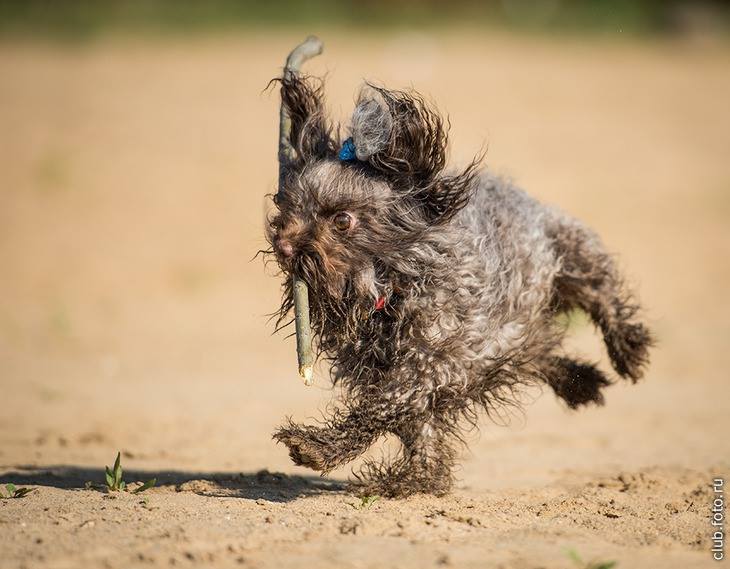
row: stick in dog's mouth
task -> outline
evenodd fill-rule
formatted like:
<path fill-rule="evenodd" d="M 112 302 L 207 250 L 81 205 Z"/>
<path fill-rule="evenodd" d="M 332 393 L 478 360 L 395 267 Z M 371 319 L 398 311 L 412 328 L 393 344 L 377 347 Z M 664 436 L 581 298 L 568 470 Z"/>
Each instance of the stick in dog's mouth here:
<path fill-rule="evenodd" d="M 292 287 L 294 306 L 297 351 L 299 374 L 307 387 L 313 383 L 313 363 L 312 342 L 309 312 L 308 290 L 307 283 L 293 275 Z M 314 36 L 309 36 L 305 41 L 294 48 L 287 58 L 283 73 L 285 78 L 298 73 L 301 66 L 305 61 L 322 53 L 323 45 L 320 39 Z M 291 120 L 283 104 L 280 110 L 279 148 L 279 192 L 281 192 L 284 181 L 286 164 L 294 159 L 294 149 L 290 143 Z"/>

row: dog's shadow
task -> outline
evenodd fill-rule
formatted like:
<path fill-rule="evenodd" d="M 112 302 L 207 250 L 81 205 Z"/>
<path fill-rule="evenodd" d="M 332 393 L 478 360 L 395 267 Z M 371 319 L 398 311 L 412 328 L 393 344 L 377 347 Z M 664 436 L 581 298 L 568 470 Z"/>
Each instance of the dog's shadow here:
<path fill-rule="evenodd" d="M 234 497 L 251 500 L 264 500 L 274 502 L 288 502 L 299 498 L 327 494 L 344 493 L 346 485 L 343 481 L 327 479 L 315 476 L 298 476 L 264 470 L 254 472 L 239 473 L 223 472 L 161 471 L 124 470 L 124 479 L 129 482 L 136 481 L 144 482 L 156 477 L 155 487 L 174 492 L 192 492 L 203 496 L 220 497 Z M 106 492 L 104 469 L 64 465 L 52 466 L 16 466 L 0 474 L 0 485 L 11 483 L 17 486 L 43 486 L 69 490 L 93 489 Z"/>

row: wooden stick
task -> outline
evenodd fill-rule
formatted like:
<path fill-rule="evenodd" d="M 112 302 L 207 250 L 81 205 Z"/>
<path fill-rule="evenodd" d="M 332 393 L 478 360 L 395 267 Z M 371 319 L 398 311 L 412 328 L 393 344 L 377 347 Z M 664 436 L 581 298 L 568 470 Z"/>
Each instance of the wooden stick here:
<path fill-rule="evenodd" d="M 313 381 L 313 361 L 311 331 L 309 313 L 308 288 L 307 283 L 293 275 L 293 286 L 296 340 L 299 374 L 306 386 L 312 385 Z"/>
<path fill-rule="evenodd" d="M 293 275 L 292 287 L 294 306 L 297 351 L 299 374 L 307 386 L 313 384 L 313 366 L 312 337 L 309 313 L 308 286 L 304 281 Z M 309 59 L 322 53 L 323 47 L 321 40 L 314 36 L 309 36 L 288 55 L 284 69 L 284 79 L 297 74 L 302 64 Z M 291 128 L 291 121 L 286 109 L 282 103 L 280 111 L 279 148 L 279 193 L 283 187 L 287 163 L 291 163 L 295 158 L 295 151 L 289 140 Z"/>

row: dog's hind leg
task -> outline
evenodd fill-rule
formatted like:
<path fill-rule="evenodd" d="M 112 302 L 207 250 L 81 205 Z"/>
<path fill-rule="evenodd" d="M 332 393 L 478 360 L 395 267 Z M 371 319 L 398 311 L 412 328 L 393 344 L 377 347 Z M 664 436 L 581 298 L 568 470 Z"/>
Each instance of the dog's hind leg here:
<path fill-rule="evenodd" d="M 649 359 L 648 351 L 653 342 L 649 329 L 636 318 L 640 307 L 622 280 L 612 258 L 604 249 L 598 237 L 578 222 L 564 219 L 554 225 L 552 235 L 556 250 L 562 261 L 562 267 L 555 280 L 557 306 L 559 310 L 581 309 L 587 313 L 602 332 L 613 367 L 620 376 L 636 381 L 643 375 L 643 370 Z"/>

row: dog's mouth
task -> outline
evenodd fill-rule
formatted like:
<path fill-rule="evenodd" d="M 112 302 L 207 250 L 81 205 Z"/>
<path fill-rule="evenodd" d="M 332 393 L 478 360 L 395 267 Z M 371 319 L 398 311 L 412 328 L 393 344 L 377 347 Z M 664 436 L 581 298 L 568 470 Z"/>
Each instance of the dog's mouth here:
<path fill-rule="evenodd" d="M 310 292 L 310 302 L 341 305 L 344 301 L 348 304 L 362 302 L 364 306 L 375 302 L 383 295 L 382 284 L 386 279 L 380 263 L 371 261 L 368 255 L 353 254 L 352 258 L 336 254 L 315 243 L 303 244 L 293 241 L 291 250 L 287 250 L 287 245 L 275 234 L 268 238 L 271 245 L 269 252 L 282 272 L 282 277 L 288 280 L 294 276 L 306 283 Z"/>
<path fill-rule="evenodd" d="M 295 276 L 303 281 L 308 285 L 311 294 L 339 301 L 344 297 L 350 281 L 350 272 L 347 267 L 328 264 L 316 254 L 301 254 L 294 257 L 285 259 L 284 263 L 280 265 L 285 273 L 290 276 Z"/>

